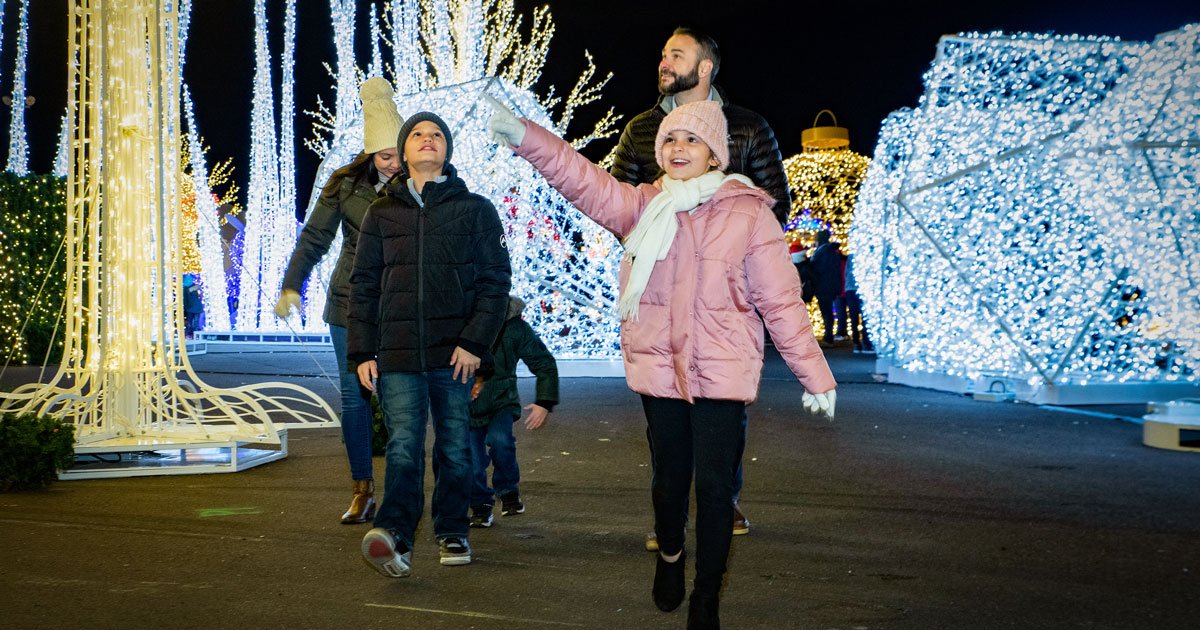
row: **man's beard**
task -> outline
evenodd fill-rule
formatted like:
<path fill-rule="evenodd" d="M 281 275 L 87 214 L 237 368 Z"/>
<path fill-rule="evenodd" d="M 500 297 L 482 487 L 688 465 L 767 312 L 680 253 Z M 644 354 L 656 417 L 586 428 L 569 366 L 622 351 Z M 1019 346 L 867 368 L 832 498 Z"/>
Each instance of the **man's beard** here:
<path fill-rule="evenodd" d="M 675 81 L 669 85 L 664 85 L 663 80 L 663 76 L 660 72 L 659 79 L 659 90 L 662 95 L 668 96 L 692 89 L 699 85 L 698 63 L 691 72 L 681 75 L 672 75 Z"/>

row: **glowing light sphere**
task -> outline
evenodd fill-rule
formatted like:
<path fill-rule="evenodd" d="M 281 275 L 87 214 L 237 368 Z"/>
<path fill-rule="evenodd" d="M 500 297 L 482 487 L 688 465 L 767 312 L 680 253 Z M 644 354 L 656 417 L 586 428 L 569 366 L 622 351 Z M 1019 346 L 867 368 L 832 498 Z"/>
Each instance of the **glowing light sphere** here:
<path fill-rule="evenodd" d="M 945 36 L 924 79 L 926 90 L 917 108 L 895 112 L 886 119 L 857 205 L 850 240 L 865 310 L 878 352 L 890 364 L 889 377 L 900 382 L 970 391 L 1004 388 L 1034 402 L 1096 402 L 1135 400 L 1200 392 L 1200 132 L 1200 25 L 1192 24 L 1145 43 L 1094 37 L 991 33 Z"/>

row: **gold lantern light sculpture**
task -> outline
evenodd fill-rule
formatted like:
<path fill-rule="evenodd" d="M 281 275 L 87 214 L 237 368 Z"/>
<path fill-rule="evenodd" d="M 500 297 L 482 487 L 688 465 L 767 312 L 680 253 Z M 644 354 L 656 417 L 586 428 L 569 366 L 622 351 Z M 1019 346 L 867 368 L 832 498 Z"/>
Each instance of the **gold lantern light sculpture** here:
<path fill-rule="evenodd" d="M 788 242 L 809 245 L 815 241 L 816 232 L 822 229 L 829 229 L 835 241 L 841 244 L 842 252 L 847 253 L 847 237 L 859 188 L 871 160 L 849 149 L 849 134 L 846 128 L 838 126 L 836 118 L 830 110 L 826 109 L 818 113 L 811 128 L 804 130 L 801 135 L 803 152 L 783 160 L 792 196 L 792 204 L 786 228 Z M 818 124 L 825 113 L 834 121 L 832 125 L 822 126 Z"/>

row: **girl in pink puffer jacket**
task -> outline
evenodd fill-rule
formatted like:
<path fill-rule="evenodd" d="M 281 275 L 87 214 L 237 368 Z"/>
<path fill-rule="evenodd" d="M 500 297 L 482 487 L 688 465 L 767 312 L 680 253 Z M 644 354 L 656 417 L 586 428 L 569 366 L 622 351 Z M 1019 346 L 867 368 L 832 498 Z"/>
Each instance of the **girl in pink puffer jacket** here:
<path fill-rule="evenodd" d="M 494 100 L 496 112 L 489 125 L 494 137 L 528 161 L 577 208 L 621 239 L 626 250 L 620 273 L 621 346 L 629 388 L 642 395 L 654 457 L 652 492 L 659 549 L 652 592 L 656 606 L 667 612 L 680 606 L 684 595 L 684 542 L 691 478 L 695 476 L 697 504 L 697 560 L 688 627 L 717 627 L 718 595 L 731 540 L 732 484 L 744 406 L 755 400 L 763 367 L 764 323 L 780 353 L 805 388 L 804 407 L 833 417 L 836 383 L 815 338 L 783 233 L 771 210 L 774 200 L 744 177 L 721 172 L 728 165 L 727 122 L 717 102 L 703 101 L 678 106 L 660 123 L 655 156 L 666 174 L 655 183 L 635 186 L 617 181 L 550 132 L 528 121 L 520 120 Z"/>

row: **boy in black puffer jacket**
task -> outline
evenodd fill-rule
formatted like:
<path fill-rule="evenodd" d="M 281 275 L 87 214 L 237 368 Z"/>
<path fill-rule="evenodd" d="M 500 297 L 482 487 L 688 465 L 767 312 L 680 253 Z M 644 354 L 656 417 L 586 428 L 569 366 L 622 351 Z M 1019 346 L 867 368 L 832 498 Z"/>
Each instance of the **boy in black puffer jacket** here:
<path fill-rule="evenodd" d="M 523 408 L 530 412 L 524 423 L 528 431 L 542 427 L 558 400 L 558 371 L 555 359 L 527 322 L 520 318 L 526 304 L 518 298 L 510 296 L 505 323 L 493 348 L 494 372 L 487 380 L 478 377 L 472 391 L 471 416 L 471 452 L 473 464 L 473 480 L 471 496 L 471 527 L 490 527 L 493 521 L 494 496 L 499 496 L 502 504 L 502 516 L 511 516 L 525 512 L 519 493 L 520 472 L 516 456 L 516 443 L 512 426 L 522 413 L 516 378 L 517 361 L 522 360 L 537 379 L 534 403 Z M 488 488 L 487 473 L 489 463 L 493 466 L 492 487 Z"/>

